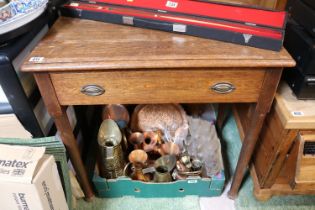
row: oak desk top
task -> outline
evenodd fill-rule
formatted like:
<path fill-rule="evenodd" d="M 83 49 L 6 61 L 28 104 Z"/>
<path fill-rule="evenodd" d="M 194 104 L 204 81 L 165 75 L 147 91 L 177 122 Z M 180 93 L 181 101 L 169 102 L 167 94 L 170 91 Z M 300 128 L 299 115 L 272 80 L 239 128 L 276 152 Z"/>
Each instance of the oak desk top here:
<path fill-rule="evenodd" d="M 295 63 L 285 49 L 276 52 L 249 47 L 185 35 L 140 28 L 103 23 L 94 21 L 61 17 L 55 24 L 47 35 L 34 50 L 31 55 L 33 59 L 28 58 L 22 67 L 22 71 L 32 72 L 57 71 L 97 70 L 112 69 L 158 68 L 213 67 L 281 67 L 295 66 Z"/>

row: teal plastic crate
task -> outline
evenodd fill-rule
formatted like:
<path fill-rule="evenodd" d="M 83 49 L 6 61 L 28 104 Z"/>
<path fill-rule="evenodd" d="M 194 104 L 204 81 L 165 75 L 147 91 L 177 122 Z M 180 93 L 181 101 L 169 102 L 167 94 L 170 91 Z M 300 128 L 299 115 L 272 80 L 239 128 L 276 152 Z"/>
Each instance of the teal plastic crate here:
<path fill-rule="evenodd" d="M 218 174 L 210 178 L 196 178 L 176 181 L 172 182 L 164 183 L 157 183 L 137 181 L 133 180 L 128 177 L 122 177 L 115 179 L 106 179 L 94 174 L 93 181 L 98 197 L 106 198 L 110 198 L 126 196 L 145 197 L 145 198 L 154 197 L 181 197 L 189 195 L 195 195 L 205 197 L 210 197 L 217 196 L 221 195 L 224 185 L 225 181 L 224 171 L 223 170 Z"/>

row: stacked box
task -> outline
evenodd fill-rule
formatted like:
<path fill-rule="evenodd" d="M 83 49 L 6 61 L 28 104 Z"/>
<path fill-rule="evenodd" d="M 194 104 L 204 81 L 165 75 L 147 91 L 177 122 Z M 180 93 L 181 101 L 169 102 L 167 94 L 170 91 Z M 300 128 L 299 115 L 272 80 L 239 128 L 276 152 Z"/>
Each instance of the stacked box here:
<path fill-rule="evenodd" d="M 288 4 L 288 8 L 291 18 L 286 29 L 286 36 L 284 41 L 284 45 L 288 51 L 296 61 L 297 65 L 295 68 L 289 69 L 285 71 L 284 78 L 287 82 L 299 100 L 300 99 L 315 99 L 315 12 L 314 1 L 308 0 L 291 0 Z"/>
<path fill-rule="evenodd" d="M 212 39 L 255 47 L 277 51 L 281 49 L 284 36 L 284 30 L 286 22 L 286 13 L 282 12 L 265 10 L 254 8 L 250 8 L 196 1 L 188 1 L 184 0 L 174 1 L 158 0 L 148 4 L 145 0 L 135 1 L 109 0 L 98 0 L 93 2 L 83 1 L 71 1 L 62 6 L 61 11 L 62 15 L 120 24 L 166 31 L 185 34 L 200 37 Z"/>

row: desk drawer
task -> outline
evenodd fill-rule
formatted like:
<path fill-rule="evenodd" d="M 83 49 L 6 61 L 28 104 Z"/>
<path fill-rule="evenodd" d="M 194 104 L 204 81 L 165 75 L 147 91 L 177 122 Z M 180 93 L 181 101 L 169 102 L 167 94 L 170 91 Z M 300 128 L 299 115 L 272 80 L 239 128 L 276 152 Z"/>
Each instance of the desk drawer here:
<path fill-rule="evenodd" d="M 80 73 L 52 73 L 51 78 L 60 103 L 63 105 L 92 104 L 120 103 L 127 104 L 150 103 L 184 103 L 207 102 L 255 102 L 257 100 L 264 77 L 265 70 L 182 70 L 140 70 L 136 71 L 126 70 L 124 71 L 115 71 Z"/>

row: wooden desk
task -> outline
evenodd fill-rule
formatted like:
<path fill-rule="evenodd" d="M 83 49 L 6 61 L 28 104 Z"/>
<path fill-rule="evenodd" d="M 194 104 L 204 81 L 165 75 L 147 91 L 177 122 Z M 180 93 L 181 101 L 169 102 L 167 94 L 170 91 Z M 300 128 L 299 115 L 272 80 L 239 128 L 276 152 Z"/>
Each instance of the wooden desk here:
<path fill-rule="evenodd" d="M 92 21 L 67 18 L 62 17 L 57 21 L 48 34 L 39 44 L 27 59 L 22 68 L 23 72 L 33 72 L 48 110 L 54 118 L 62 139 L 69 153 L 80 182 L 87 198 L 93 197 L 93 193 L 82 162 L 65 110 L 66 105 L 83 105 L 117 103 L 129 104 L 156 103 L 256 103 L 255 112 L 251 118 L 249 129 L 245 136 L 244 142 L 231 189 L 229 194 L 232 199 L 236 196 L 249 161 L 266 114 L 270 109 L 281 74 L 283 67 L 296 65 L 284 48 L 280 53 L 188 36 L 144 29 L 115 25 Z M 89 93 L 96 96 L 88 96 Z"/>

